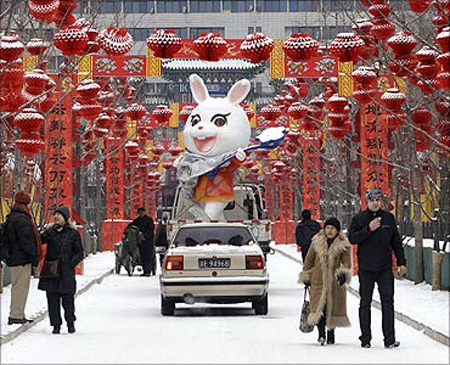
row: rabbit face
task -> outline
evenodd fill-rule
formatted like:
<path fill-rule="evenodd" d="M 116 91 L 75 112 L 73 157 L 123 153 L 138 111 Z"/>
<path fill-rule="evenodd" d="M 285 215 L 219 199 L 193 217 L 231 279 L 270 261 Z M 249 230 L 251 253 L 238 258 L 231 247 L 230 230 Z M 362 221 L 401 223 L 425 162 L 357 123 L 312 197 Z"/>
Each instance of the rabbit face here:
<path fill-rule="evenodd" d="M 195 99 L 199 104 L 192 112 L 187 121 L 183 134 L 185 146 L 190 151 L 206 157 L 211 157 L 234 151 L 239 147 L 243 148 L 248 146 L 250 138 L 250 127 L 247 116 L 239 104 L 246 96 L 250 88 L 249 80 L 241 80 L 233 85 L 225 98 L 214 98 L 210 97 L 202 79 L 196 75 L 191 75 L 190 78 L 191 89 Z"/>

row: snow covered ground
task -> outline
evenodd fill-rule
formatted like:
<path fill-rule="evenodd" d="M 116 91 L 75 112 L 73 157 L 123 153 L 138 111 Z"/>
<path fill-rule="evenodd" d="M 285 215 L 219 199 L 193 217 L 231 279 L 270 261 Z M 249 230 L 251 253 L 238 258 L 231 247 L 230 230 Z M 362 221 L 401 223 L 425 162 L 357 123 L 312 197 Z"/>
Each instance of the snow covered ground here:
<path fill-rule="evenodd" d="M 402 342 L 398 349 L 385 349 L 382 344 L 381 313 L 375 308 L 372 312 L 372 325 L 373 337 L 371 350 L 359 347 L 358 300 L 354 295 L 348 295 L 348 312 L 353 327 L 336 330 L 337 345 L 321 347 L 316 343 L 317 331 L 309 334 L 301 333 L 298 329 L 298 320 L 303 292 L 302 286 L 297 284 L 297 277 L 302 266 L 278 252 L 268 258 L 271 279 L 269 297 L 269 316 L 254 316 L 250 304 L 230 305 L 180 305 L 174 317 L 162 317 L 159 312 L 159 288 L 158 277 L 144 277 L 120 275 L 112 275 L 76 298 L 77 322 L 77 333 L 72 335 L 67 333 L 65 325 L 61 335 L 52 335 L 47 318 L 33 326 L 15 339 L 3 345 L 1 351 L 1 364 L 16 363 L 61 364 L 66 363 L 144 363 L 292 363 L 448 363 L 449 347 L 441 344 L 400 322 L 396 322 L 397 339 Z M 448 335 L 448 292 L 432 292 L 428 285 L 411 286 L 405 281 L 396 281 L 396 309 L 414 307 L 417 314 L 430 321 L 437 317 L 436 323 L 447 323 Z M 78 278 L 79 287 L 113 267 L 115 257 L 110 253 L 101 253 L 86 259 L 85 276 Z M 45 308 L 45 293 L 32 288 L 26 315 Z M 1 297 L 2 305 L 2 332 L 16 326 L 6 326 L 9 301 L 9 287 Z M 300 256 L 292 245 L 283 245 L 283 249 Z M 446 310 L 436 315 L 434 302 Z M 424 301 L 416 302 L 416 291 L 420 291 Z"/>

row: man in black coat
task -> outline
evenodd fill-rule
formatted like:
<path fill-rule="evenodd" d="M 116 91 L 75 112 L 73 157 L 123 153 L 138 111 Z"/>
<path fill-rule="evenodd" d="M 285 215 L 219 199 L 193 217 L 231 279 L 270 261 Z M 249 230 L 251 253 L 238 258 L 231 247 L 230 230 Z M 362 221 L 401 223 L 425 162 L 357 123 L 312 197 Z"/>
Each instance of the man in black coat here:
<path fill-rule="evenodd" d="M 380 293 L 382 309 L 382 327 L 384 338 L 384 344 L 386 348 L 398 347 L 400 343 L 395 340 L 393 299 L 394 295 L 394 279 L 392 271 L 392 251 L 396 255 L 398 273 L 403 276 L 406 272 L 406 262 L 401 241 L 394 216 L 390 213 L 381 209 L 382 197 L 381 189 L 375 188 L 367 191 L 366 195 L 367 209 L 354 216 L 352 220 L 349 235 L 350 243 L 358 245 L 357 255 L 358 259 L 358 271 L 360 286 L 360 301 L 359 316 L 361 332 L 360 340 L 362 348 L 371 348 L 371 305 L 374 287 L 376 282 Z"/>
<path fill-rule="evenodd" d="M 53 328 L 53 334 L 59 334 L 62 323 L 61 312 L 61 302 L 64 309 L 64 317 L 67 323 L 69 333 L 75 333 L 74 323 L 76 319 L 74 301 L 74 295 L 76 291 L 75 267 L 84 259 L 84 251 L 81 240 L 81 236 L 74 226 L 69 223 L 70 212 L 66 206 L 61 206 L 56 209 L 54 216 L 55 223 L 42 233 L 41 238 L 42 244 L 47 244 L 47 249 L 45 261 L 49 261 L 58 260 L 58 277 L 41 277 L 38 285 L 38 289 L 46 291 L 50 323 Z"/>
<path fill-rule="evenodd" d="M 316 221 L 311 219 L 311 210 L 306 209 L 301 212 L 302 217 L 302 221 L 296 228 L 295 234 L 296 238 L 296 244 L 301 247 L 301 254 L 304 263 L 308 251 L 312 241 L 312 237 L 318 233 L 321 229 L 320 224 Z"/>
<path fill-rule="evenodd" d="M 8 325 L 19 324 L 25 324 L 33 321 L 26 318 L 24 313 L 29 291 L 32 271 L 32 267 L 37 267 L 38 263 L 38 251 L 37 247 L 39 238 L 38 232 L 33 220 L 29 209 L 29 205 L 31 201 L 30 195 L 23 191 L 19 191 L 15 196 L 15 203 L 10 212 L 7 225 L 5 232 L 8 244 L 6 264 L 9 266 L 11 275 L 11 293 L 10 314 L 8 320 Z"/>
<path fill-rule="evenodd" d="M 145 210 L 142 206 L 137 211 L 139 216 L 133 220 L 127 228 L 132 225 L 137 226 L 144 236 L 144 239 L 139 246 L 139 250 L 143 272 L 142 276 L 149 276 L 156 273 L 156 260 L 154 242 L 153 244 L 154 236 L 154 223 L 152 218 L 145 214 Z"/>

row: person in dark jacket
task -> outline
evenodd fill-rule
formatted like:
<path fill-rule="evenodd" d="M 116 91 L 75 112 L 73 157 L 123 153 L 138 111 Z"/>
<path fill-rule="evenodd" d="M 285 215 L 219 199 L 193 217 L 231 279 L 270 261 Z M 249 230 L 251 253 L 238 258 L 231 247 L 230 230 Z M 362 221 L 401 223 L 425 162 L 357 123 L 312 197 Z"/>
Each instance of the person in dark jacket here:
<path fill-rule="evenodd" d="M 30 286 L 32 271 L 37 267 L 39 258 L 40 246 L 39 234 L 30 212 L 29 207 L 31 200 L 30 195 L 23 191 L 19 191 L 15 196 L 15 203 L 12 208 L 8 218 L 9 222 L 6 229 L 9 244 L 8 249 L 8 257 L 5 263 L 10 267 L 11 279 L 11 293 L 10 314 L 8 320 L 8 325 L 17 324 L 26 324 L 34 321 L 26 318 L 24 313 Z"/>
<path fill-rule="evenodd" d="M 154 242 L 154 223 L 152 218 L 145 214 L 145 210 L 142 206 L 137 211 L 139 216 L 132 221 L 127 227 L 125 231 L 132 225 L 137 226 L 144 235 L 144 239 L 139 246 L 139 250 L 143 272 L 142 276 L 149 276 L 156 273 L 156 260 Z"/>
<path fill-rule="evenodd" d="M 349 233 L 350 242 L 357 245 L 358 271 L 360 286 L 360 299 L 359 316 L 361 332 L 360 340 L 362 348 L 371 348 L 371 305 L 374 287 L 376 282 L 380 293 L 382 309 L 382 329 L 384 337 L 384 344 L 386 348 L 398 347 L 400 343 L 395 339 L 394 320 L 394 279 L 392 269 L 392 251 L 395 255 L 399 274 L 403 276 L 406 272 L 406 262 L 401 241 L 394 216 L 390 213 L 381 209 L 383 196 L 380 189 L 376 188 L 367 191 L 365 198 L 367 203 L 367 209 L 353 217 Z"/>
<path fill-rule="evenodd" d="M 316 221 L 311 219 L 311 211 L 308 209 L 306 209 L 301 212 L 302 217 L 302 221 L 296 228 L 295 234 L 296 238 L 296 244 L 301 247 L 301 252 L 303 263 L 305 262 L 306 256 L 312 241 L 313 236 L 317 234 L 321 229 L 321 225 Z"/>
<path fill-rule="evenodd" d="M 163 215 L 161 220 L 160 220 L 156 231 L 154 244 L 156 249 L 157 247 L 158 249 L 161 268 L 162 269 L 165 252 L 166 251 L 168 247 L 167 226 L 168 219 L 167 215 Z"/>
<path fill-rule="evenodd" d="M 74 226 L 69 223 L 70 214 L 69 209 L 65 206 L 59 206 L 54 213 L 54 224 L 44 231 L 41 236 L 42 244 L 47 244 L 47 251 L 45 259 L 49 261 L 58 260 L 58 277 L 54 278 L 41 277 L 38 285 L 38 289 L 46 291 L 50 323 L 53 328 L 53 334 L 59 334 L 62 325 L 61 310 L 61 303 L 64 310 L 64 317 L 67 323 L 69 333 L 75 333 L 75 328 L 74 323 L 76 320 L 75 312 L 74 295 L 76 291 L 75 267 L 84 259 L 84 251 L 81 240 L 81 236 Z"/>

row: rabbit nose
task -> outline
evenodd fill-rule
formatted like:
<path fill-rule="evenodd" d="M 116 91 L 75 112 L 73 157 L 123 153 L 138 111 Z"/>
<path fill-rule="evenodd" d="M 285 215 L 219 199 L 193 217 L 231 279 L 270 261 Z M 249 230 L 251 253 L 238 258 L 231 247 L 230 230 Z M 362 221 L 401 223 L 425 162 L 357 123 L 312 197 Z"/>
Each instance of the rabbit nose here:
<path fill-rule="evenodd" d="M 203 126 L 198 126 L 198 130 L 202 130 L 203 128 Z"/>

